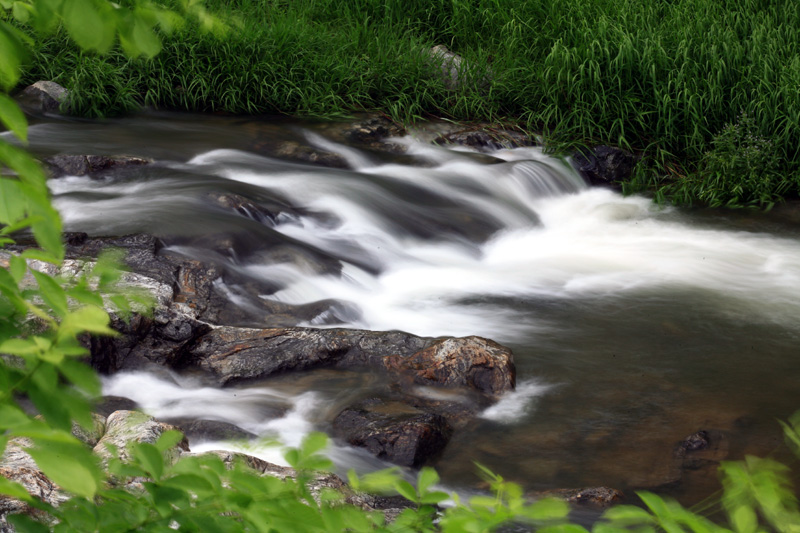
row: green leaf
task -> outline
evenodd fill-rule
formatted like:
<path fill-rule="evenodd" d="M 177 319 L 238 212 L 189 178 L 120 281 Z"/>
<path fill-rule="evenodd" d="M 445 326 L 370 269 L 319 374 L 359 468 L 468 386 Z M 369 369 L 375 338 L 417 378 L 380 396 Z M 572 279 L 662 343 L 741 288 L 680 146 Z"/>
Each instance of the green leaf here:
<path fill-rule="evenodd" d="M 155 445 L 147 443 L 133 443 L 131 446 L 133 456 L 141 467 L 155 480 L 159 480 L 163 474 L 164 468 L 164 460 L 161 451 Z"/>
<path fill-rule="evenodd" d="M 61 340 L 66 337 L 74 337 L 84 332 L 109 335 L 116 335 L 116 332 L 109 327 L 109 315 L 102 309 L 97 307 L 87 306 L 79 309 L 73 312 L 68 313 L 60 325 L 58 332 L 58 339 Z"/>
<path fill-rule="evenodd" d="M 416 491 L 411 484 L 404 480 L 398 480 L 394 487 L 401 496 L 412 502 L 418 502 L 418 497 Z"/>
<path fill-rule="evenodd" d="M 95 458 L 92 454 L 83 444 L 72 439 L 75 443 L 66 444 L 62 442 L 44 442 L 40 440 L 35 440 L 37 446 L 28 450 L 38 465 L 49 478 L 64 489 L 74 494 L 87 498 L 93 498 L 99 487 L 100 471 L 95 462 Z"/>
<path fill-rule="evenodd" d="M 180 474 L 161 481 L 163 485 L 182 489 L 190 491 L 201 498 L 210 496 L 216 493 L 213 485 L 202 476 L 194 474 Z"/>
<path fill-rule="evenodd" d="M 439 480 L 439 477 L 436 471 L 432 468 L 428 467 L 424 467 L 419 472 L 417 480 L 417 488 L 421 496 L 424 495 L 432 485 L 436 484 Z"/>
<path fill-rule="evenodd" d="M 27 262 L 21 257 L 16 255 L 12 255 L 9 259 L 9 270 L 14 280 L 18 284 L 22 280 L 24 276 L 27 271 Z"/>
<path fill-rule="evenodd" d="M 63 288 L 55 279 L 47 274 L 32 269 L 31 271 L 39 286 L 39 293 L 42 298 L 53 310 L 58 316 L 63 317 L 69 312 L 68 308 L 67 297 Z"/>
<path fill-rule="evenodd" d="M 651 524 L 655 522 L 653 516 L 642 508 L 626 505 L 620 505 L 609 509 L 603 514 L 603 518 L 610 521 L 621 523 L 626 525 Z"/>
<path fill-rule="evenodd" d="M 20 409 L 10 404 L 0 404 L 0 429 L 12 429 L 23 426 L 29 425 L 31 422 L 31 418 Z"/>
<path fill-rule="evenodd" d="M 4 353 L 23 356 L 24 355 L 29 355 L 38 353 L 40 350 L 36 343 L 33 339 L 19 339 L 9 339 L 0 344 L 0 353 Z"/>
<path fill-rule="evenodd" d="M 420 499 L 418 503 L 425 504 L 437 504 L 450 499 L 450 495 L 448 493 L 440 491 L 433 491 L 425 493 Z"/>
<path fill-rule="evenodd" d="M 13 224 L 25 219 L 28 208 L 28 202 L 26 197 L 21 190 L 19 182 L 17 181 L 4 178 L 0 178 L 0 224 Z"/>
<path fill-rule="evenodd" d="M 108 3 L 90 0 L 70 0 L 64 3 L 62 14 L 64 24 L 71 38 L 82 48 L 89 50 L 93 50 L 103 53 L 107 52 L 113 44 L 116 31 L 116 15 Z"/>
<path fill-rule="evenodd" d="M 50 529 L 43 524 L 34 520 L 29 516 L 21 514 L 14 514 L 7 517 L 8 522 L 12 524 L 17 531 L 29 533 L 49 533 Z"/>
<path fill-rule="evenodd" d="M 0 494 L 4 494 L 23 501 L 31 501 L 32 497 L 22 485 L 16 482 L 9 480 L 4 477 L 0 476 Z"/>
<path fill-rule="evenodd" d="M 565 518 L 569 512 L 569 505 L 563 501 L 551 498 L 547 498 L 534 502 L 527 510 L 527 516 L 535 520 L 540 520 L 544 521 Z"/>
<path fill-rule="evenodd" d="M 80 361 L 73 359 L 65 359 L 59 367 L 61 374 L 67 378 L 72 384 L 93 396 L 98 396 L 101 392 L 101 386 L 100 381 L 96 373 L 92 368 Z"/>
<path fill-rule="evenodd" d="M 33 12 L 33 7 L 25 3 L 21 2 L 13 2 L 13 14 L 16 20 L 24 24 L 29 21 Z"/>
<path fill-rule="evenodd" d="M 27 143 L 27 121 L 23 113 L 15 101 L 6 95 L 0 93 L 0 121 L 22 141 Z M 18 1 L 15 5 L 15 10 L 17 4 L 21 4 Z"/>
<path fill-rule="evenodd" d="M 0 19 L 0 50 L 3 50 L 0 54 L 0 86 L 6 93 L 10 90 L 17 84 L 20 74 L 20 66 L 26 55 L 24 47 L 19 37 L 19 31 L 15 29 L 5 22 Z"/>

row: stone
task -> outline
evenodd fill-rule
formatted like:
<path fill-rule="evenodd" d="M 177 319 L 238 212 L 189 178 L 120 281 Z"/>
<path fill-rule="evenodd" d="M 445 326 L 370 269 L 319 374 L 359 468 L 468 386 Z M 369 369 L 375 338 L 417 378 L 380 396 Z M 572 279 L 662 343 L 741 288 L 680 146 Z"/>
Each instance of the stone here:
<path fill-rule="evenodd" d="M 157 421 L 153 417 L 137 411 L 120 411 L 113 412 L 106 420 L 106 432 L 94 447 L 93 452 L 100 457 L 103 464 L 107 465 L 108 461 L 113 457 L 111 452 L 107 448 L 107 444 L 116 447 L 119 458 L 123 461 L 129 460 L 127 445 L 133 442 L 154 444 L 164 432 L 171 430 L 177 430 L 174 426 Z M 177 460 L 182 451 L 190 451 L 185 437 L 176 447 L 166 452 L 166 460 L 171 463 Z"/>
<path fill-rule="evenodd" d="M 88 429 L 81 426 L 75 422 L 73 422 L 71 432 L 75 437 L 90 447 L 94 447 L 102 437 L 105 431 L 105 422 L 107 417 L 97 413 L 92 413 L 92 427 Z"/>
<path fill-rule="evenodd" d="M 373 116 L 360 121 L 353 124 L 344 130 L 344 139 L 352 143 L 378 148 L 385 139 L 393 137 L 400 137 L 407 134 L 405 129 L 387 117 L 383 116 Z"/>
<path fill-rule="evenodd" d="M 333 422 L 333 433 L 353 446 L 365 448 L 376 457 L 402 466 L 420 467 L 437 457 L 445 448 L 452 434 L 452 429 L 443 416 L 436 414 L 419 411 L 406 405 L 394 402 L 388 403 L 378 400 L 373 400 L 345 409 L 337 415 Z"/>
<path fill-rule="evenodd" d="M 579 151 L 574 154 L 572 160 L 573 166 L 593 185 L 606 186 L 616 189 L 621 189 L 621 183 L 626 181 L 631 177 L 636 160 L 633 154 L 622 149 L 601 145 L 588 150 Z"/>
<path fill-rule="evenodd" d="M 108 156 L 98 155 L 57 155 L 43 159 L 45 164 L 49 170 L 52 178 L 59 178 L 65 176 L 88 176 L 94 178 L 98 178 L 120 169 L 150 164 L 152 160 L 138 157 L 123 155 Z"/>
<path fill-rule="evenodd" d="M 127 411 L 139 410 L 139 405 L 133 400 L 124 397 L 107 395 L 109 396 L 102 396 L 95 404 L 93 408 L 93 412 L 103 417 L 103 422 L 105 425 L 105 419 L 112 413 L 119 410 L 129 410 Z"/>
<path fill-rule="evenodd" d="M 622 502 L 624 499 L 624 494 L 620 491 L 614 488 L 602 487 L 590 487 L 578 489 L 558 489 L 538 492 L 532 495 L 538 498 L 556 498 L 574 504 L 591 507 L 597 509 L 603 509 Z"/>
<path fill-rule="evenodd" d="M 409 357 L 398 355 L 390 355 L 382 360 L 386 368 L 392 371 L 410 373 L 416 383 L 449 387 L 458 386 L 469 386 L 488 395 L 496 396 L 515 388 L 516 373 L 512 355 L 510 350 L 490 340 L 472 336 L 463 338 L 448 338 L 436 340 L 433 344 Z"/>
<path fill-rule="evenodd" d="M 345 158 L 337 153 L 322 150 L 293 141 L 286 141 L 279 144 L 273 155 L 278 158 L 300 163 L 317 165 L 332 168 L 349 169 L 350 167 Z"/>
<path fill-rule="evenodd" d="M 69 91 L 57 83 L 50 81 L 38 81 L 24 89 L 18 94 L 16 98 L 22 108 L 27 111 L 35 114 L 46 113 L 58 113 L 62 110 L 69 113 Z"/>
<path fill-rule="evenodd" d="M 536 145 L 535 139 L 528 135 L 519 131 L 500 128 L 487 128 L 469 129 L 448 133 L 440 136 L 433 140 L 434 144 L 443 145 L 454 144 L 468 147 L 484 153 L 504 149 L 516 148 L 526 146 L 532 146 Z"/>
<path fill-rule="evenodd" d="M 194 444 L 205 442 L 229 440 L 243 440 L 256 439 L 258 436 L 235 425 L 224 421 L 200 419 L 169 419 L 168 422 L 184 433 L 187 439 Z"/>

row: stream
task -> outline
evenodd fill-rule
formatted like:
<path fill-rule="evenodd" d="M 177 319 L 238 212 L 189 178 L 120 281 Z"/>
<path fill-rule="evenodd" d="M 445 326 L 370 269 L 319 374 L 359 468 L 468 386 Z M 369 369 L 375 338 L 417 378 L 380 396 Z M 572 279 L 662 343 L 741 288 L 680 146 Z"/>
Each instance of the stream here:
<path fill-rule="evenodd" d="M 154 163 L 101 178 L 65 177 L 49 182 L 67 229 L 101 236 L 143 232 L 191 237 L 177 251 L 190 257 L 220 261 L 247 277 L 276 284 L 276 290 L 260 297 L 291 304 L 337 301 L 302 325 L 404 331 L 422 336 L 482 335 L 514 349 L 518 388 L 457 432 L 435 466 L 447 487 L 468 491 L 482 487 L 474 461 L 531 491 L 604 485 L 620 489 L 659 489 L 687 504 L 698 503 L 718 489 L 714 460 L 783 453 L 779 420 L 800 408 L 800 211 L 783 205 L 771 212 L 688 210 L 654 205 L 649 199 L 587 186 L 567 163 L 529 147 L 483 154 L 431 145 L 429 131 L 401 140 L 405 154 L 383 153 L 340 144 L 330 123 L 284 119 L 152 113 L 102 122 L 50 118 L 35 123 L 30 130 L 31 150 L 41 157 L 57 154 L 124 154 L 152 158 Z M 130 397 L 156 417 L 201 416 L 230 422 L 259 435 L 295 446 L 308 431 L 329 430 L 332 418 L 346 405 L 379 392 L 385 384 L 371 373 L 324 369 L 220 389 L 210 388 L 194 375 L 126 373 L 104 378 L 105 393 Z M 287 140 L 342 154 L 352 171 L 287 162 L 259 153 L 258 146 Z M 720 436 L 713 454 L 683 470 L 675 465 L 677 443 L 701 429 Z M 249 212 L 225 210 L 207 200 L 210 193 L 235 193 L 263 206 L 289 206 L 268 223 Z M 313 261 L 263 264 L 257 260 L 264 241 L 337 265 L 336 272 L 319 269 Z M 351 467 L 363 472 L 387 466 L 359 450 L 336 445 L 330 453 L 342 472 Z M 255 443 L 199 443 L 193 450 L 232 446 L 280 463 L 280 450 Z M 203 245 L 202 235 L 234 235 L 230 249 Z"/>

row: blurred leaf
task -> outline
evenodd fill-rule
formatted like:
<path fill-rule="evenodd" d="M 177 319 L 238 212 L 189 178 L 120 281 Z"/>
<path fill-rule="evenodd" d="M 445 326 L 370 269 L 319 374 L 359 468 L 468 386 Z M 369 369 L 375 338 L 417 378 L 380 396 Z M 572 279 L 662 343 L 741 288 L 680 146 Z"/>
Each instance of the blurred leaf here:
<path fill-rule="evenodd" d="M 82 48 L 103 53 L 107 52 L 113 44 L 116 30 L 116 15 L 111 7 L 107 2 L 88 0 L 70 0 L 65 2 L 62 12 L 63 22 L 71 38 Z"/>
<path fill-rule="evenodd" d="M 58 338 L 73 337 L 81 333 L 86 332 L 109 335 L 116 335 L 116 332 L 109 327 L 109 316 L 102 308 L 91 307 L 83 307 L 75 311 L 68 313 L 62 322 L 58 330 Z"/>
<path fill-rule="evenodd" d="M 184 439 L 184 435 L 180 431 L 174 430 L 170 430 L 163 433 L 158 439 L 154 446 L 162 453 L 163 453 L 175 447 Z"/>
<path fill-rule="evenodd" d="M 24 114 L 14 100 L 4 94 L 0 94 L 0 121 L 22 141 L 27 143 L 27 121 Z M 21 3 L 17 2 L 15 6 Z"/>
<path fill-rule="evenodd" d="M 27 200 L 20 187 L 19 182 L 4 178 L 0 178 L 0 224 L 12 224 L 24 219 L 26 215 L 28 207 Z"/>
<path fill-rule="evenodd" d="M 417 493 L 413 486 L 408 482 L 401 479 L 396 482 L 394 487 L 399 494 L 408 500 L 412 502 L 417 502 L 418 498 Z"/>
<path fill-rule="evenodd" d="M 63 288 L 54 278 L 42 272 L 35 270 L 31 271 L 39 286 L 39 294 L 48 305 L 55 311 L 57 315 L 63 317 L 68 313 L 68 309 L 67 298 Z"/>
<path fill-rule="evenodd" d="M 20 75 L 20 65 L 27 54 L 20 38 L 19 32 L 4 21 L 0 20 L 0 50 L 3 50 L 0 54 L 0 86 L 6 93 L 16 85 Z"/>
<path fill-rule="evenodd" d="M 436 471 L 432 468 L 428 467 L 424 467 L 419 472 L 417 480 L 417 489 L 422 496 L 428 491 L 428 489 L 439 481 L 439 477 Z"/>
<path fill-rule="evenodd" d="M 29 417 L 20 409 L 10 404 L 0 404 L 0 429 L 13 429 L 17 427 L 28 425 L 32 422 Z"/>

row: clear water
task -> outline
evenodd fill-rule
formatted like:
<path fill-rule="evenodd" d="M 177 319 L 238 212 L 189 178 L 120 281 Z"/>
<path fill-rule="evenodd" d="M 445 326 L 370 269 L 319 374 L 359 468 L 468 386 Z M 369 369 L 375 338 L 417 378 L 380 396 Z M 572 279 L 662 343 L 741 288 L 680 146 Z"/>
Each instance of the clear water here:
<path fill-rule="evenodd" d="M 406 331 L 425 336 L 481 334 L 513 348 L 518 368 L 518 389 L 457 433 L 436 466 L 449 486 L 479 487 L 473 460 L 532 490 L 603 485 L 624 489 L 660 487 L 675 479 L 675 443 L 701 429 L 722 431 L 728 460 L 780 450 L 781 438 L 777 422 L 800 407 L 800 359 L 797 347 L 800 324 L 800 216 L 789 206 L 770 213 L 690 211 L 654 206 L 648 199 L 588 188 L 567 164 L 532 148 L 496 152 L 489 158 L 406 140 L 408 156 L 382 155 L 336 144 L 335 125 L 282 120 L 178 115 L 150 115 L 103 123 L 50 121 L 31 127 L 32 148 L 44 156 L 59 153 L 125 154 L 155 158 L 156 163 L 100 181 L 71 176 L 50 182 L 68 229 L 98 235 L 144 232 L 186 235 L 231 234 L 256 249 L 262 241 L 288 245 L 340 262 L 342 275 L 320 274 L 301 265 L 263 265 L 246 245 L 214 257 L 248 278 L 280 282 L 280 290 L 263 297 L 296 304 L 333 298 L 358 311 L 316 317 L 305 324 Z M 106 392 L 132 397 L 157 416 L 185 416 L 200 412 L 293 445 L 311 429 L 326 429 L 340 408 L 386 386 L 369 373 L 324 370 L 216 391 L 186 376 L 122 375 L 107 379 Z M 326 169 L 277 160 L 258 153 L 258 146 L 286 139 L 300 141 L 343 154 L 355 170 Z M 207 200 L 209 192 L 234 192 L 263 205 L 283 204 L 293 207 L 270 228 L 245 213 L 226 212 Z M 712 466 L 685 473 L 682 483 L 668 490 L 689 504 L 717 490 Z M 377 469 L 378 462 L 357 451 L 337 447 L 332 453 L 342 468 Z M 208 257 L 201 243 L 180 249 L 190 256 Z M 250 447 L 249 451 L 279 461 L 277 451 Z"/>

